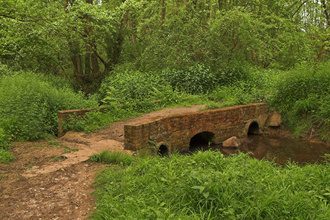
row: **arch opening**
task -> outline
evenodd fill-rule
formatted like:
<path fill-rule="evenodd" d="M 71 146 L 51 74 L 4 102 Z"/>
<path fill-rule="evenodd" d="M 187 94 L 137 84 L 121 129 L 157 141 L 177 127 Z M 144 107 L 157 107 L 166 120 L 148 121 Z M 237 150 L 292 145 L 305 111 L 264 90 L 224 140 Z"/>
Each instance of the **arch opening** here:
<path fill-rule="evenodd" d="M 157 154 L 160 156 L 167 156 L 169 154 L 169 150 L 167 146 L 168 145 L 162 144 L 158 149 Z"/>
<path fill-rule="evenodd" d="M 248 136 L 253 135 L 258 135 L 259 133 L 259 125 L 257 121 L 252 121 L 249 126 L 247 134 Z"/>
<path fill-rule="evenodd" d="M 189 147 L 189 151 L 191 152 L 199 150 L 204 150 L 209 148 L 211 142 L 214 137 L 214 133 L 206 131 L 203 132 L 201 132 L 193 136 L 190 141 Z"/>

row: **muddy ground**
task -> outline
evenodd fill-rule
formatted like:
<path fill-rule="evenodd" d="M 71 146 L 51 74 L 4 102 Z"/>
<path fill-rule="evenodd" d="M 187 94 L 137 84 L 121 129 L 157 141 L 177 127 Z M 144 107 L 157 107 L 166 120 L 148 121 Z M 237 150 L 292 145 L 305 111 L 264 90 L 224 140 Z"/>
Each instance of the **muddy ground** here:
<path fill-rule="evenodd" d="M 124 151 L 123 143 L 124 139 L 124 124 L 134 123 L 145 119 L 180 113 L 196 112 L 205 106 L 195 106 L 191 107 L 166 109 L 146 114 L 136 118 L 118 122 L 113 124 L 108 128 L 87 135 L 81 132 L 68 132 L 64 137 L 38 141 L 34 142 L 21 142 L 13 143 L 10 150 L 16 159 L 8 164 L 0 164 L 0 220 L 31 219 L 88 219 L 90 214 L 95 208 L 95 199 L 91 193 L 95 190 L 92 186 L 96 176 L 100 168 L 105 168 L 107 165 L 89 162 L 89 157 L 93 154 L 99 153 L 107 149 L 111 151 Z M 126 151 L 128 154 L 133 152 Z"/>

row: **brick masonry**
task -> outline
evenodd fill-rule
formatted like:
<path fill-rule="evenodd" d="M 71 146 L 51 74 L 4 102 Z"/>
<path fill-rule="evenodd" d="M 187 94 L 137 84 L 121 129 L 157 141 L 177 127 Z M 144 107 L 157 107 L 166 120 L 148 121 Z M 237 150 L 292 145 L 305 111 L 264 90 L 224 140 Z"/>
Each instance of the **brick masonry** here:
<path fill-rule="evenodd" d="M 205 131 L 212 132 L 214 135 L 212 142 L 217 144 L 233 136 L 243 137 L 247 135 L 248 129 L 252 122 L 257 122 L 258 124 L 261 119 L 261 115 L 268 114 L 268 103 L 257 103 L 255 104 L 235 106 L 212 110 L 207 110 L 194 113 L 175 115 L 141 121 L 136 124 L 124 126 L 124 133 L 125 149 L 130 150 L 138 150 L 147 147 L 152 143 L 155 143 L 157 148 L 162 145 L 166 145 L 170 152 L 177 150 L 188 150 L 189 148 L 191 138 L 197 134 Z"/>

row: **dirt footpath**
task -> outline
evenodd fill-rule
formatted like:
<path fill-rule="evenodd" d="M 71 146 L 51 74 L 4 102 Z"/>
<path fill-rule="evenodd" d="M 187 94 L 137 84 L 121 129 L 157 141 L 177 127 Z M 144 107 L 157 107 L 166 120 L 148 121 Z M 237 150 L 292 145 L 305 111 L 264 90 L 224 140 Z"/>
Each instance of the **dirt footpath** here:
<path fill-rule="evenodd" d="M 15 155 L 16 159 L 9 164 L 0 164 L 0 220 L 29 219 L 87 219 L 89 215 L 94 210 L 95 198 L 90 194 L 94 189 L 92 185 L 99 169 L 107 167 L 107 165 L 89 162 L 88 158 L 93 154 L 99 153 L 107 149 L 111 151 L 124 151 L 123 140 L 124 142 L 124 125 L 138 122 L 140 120 L 159 117 L 168 115 L 195 112 L 204 107 L 203 105 L 190 107 L 166 109 L 146 114 L 136 118 L 118 122 L 113 124 L 108 128 L 87 135 L 81 132 L 68 132 L 64 137 L 34 142 L 20 142 L 12 144 L 11 152 Z M 133 152 L 126 151 L 128 154 Z"/>

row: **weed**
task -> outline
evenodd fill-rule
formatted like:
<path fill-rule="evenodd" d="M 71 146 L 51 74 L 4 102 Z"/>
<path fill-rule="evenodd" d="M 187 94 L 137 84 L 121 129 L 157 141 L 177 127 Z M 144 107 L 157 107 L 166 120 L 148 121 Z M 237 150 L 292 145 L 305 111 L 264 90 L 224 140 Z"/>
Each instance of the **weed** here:
<path fill-rule="evenodd" d="M 9 145 L 9 142 L 11 138 L 3 131 L 5 130 L 0 127 L 0 149 L 6 149 L 4 150 L 8 149 Z"/>
<path fill-rule="evenodd" d="M 313 126 L 314 123 L 318 126 L 322 123 L 326 124 L 327 118 L 330 118 L 330 107 L 329 103 L 330 99 L 330 86 L 329 88 L 330 80 L 330 76 L 329 67 L 330 63 L 327 63 L 322 66 L 315 70 L 315 69 L 309 66 L 302 66 L 295 70 L 290 71 L 290 73 L 282 76 L 282 78 L 276 84 L 276 91 L 270 101 L 271 106 L 279 110 L 283 117 L 283 120 L 285 124 L 291 131 L 297 135 L 311 131 L 311 129 L 318 128 Z M 327 133 L 322 132 L 321 136 L 327 136 Z"/>
<path fill-rule="evenodd" d="M 199 110 L 203 110 L 216 109 L 220 108 L 223 106 L 219 103 L 212 103 L 205 105 L 205 107 Z"/>
<path fill-rule="evenodd" d="M 57 111 L 61 110 L 91 107 L 96 107 L 97 105 L 96 99 L 90 98 L 92 99 L 87 100 L 82 93 L 75 93 L 71 88 L 64 84 L 53 84 L 51 80 L 47 79 L 41 75 L 29 73 L 20 73 L 22 74 L 7 75 L 2 77 L 0 81 L 0 126 L 11 139 L 12 141 L 32 140 L 50 138 L 49 134 L 56 135 L 58 123 Z M 1 132 L 0 134 L 0 145 L 1 143 Z"/>
<path fill-rule="evenodd" d="M 113 152 L 110 152 L 107 150 L 99 154 L 93 154 L 90 158 L 91 161 L 96 162 L 111 164 L 118 164 L 122 166 L 127 166 L 131 164 L 133 160 L 133 157 L 130 155 L 126 154 L 122 152 L 117 151 Z"/>
<path fill-rule="evenodd" d="M 185 92 L 191 94 L 204 94 L 210 91 L 212 91 L 219 82 L 216 75 L 206 66 L 198 64 L 187 68 L 175 69 L 169 69 L 163 70 L 162 75 L 166 81 L 170 82 L 171 86 L 176 89 L 180 91 Z"/>
<path fill-rule="evenodd" d="M 80 150 L 76 148 L 73 148 L 65 147 L 64 151 L 64 155 L 65 154 L 78 151 Z"/>
<path fill-rule="evenodd" d="M 15 157 L 9 152 L 1 148 L 0 149 L 0 163 L 7 163 L 14 159 Z"/>
<path fill-rule="evenodd" d="M 97 189 L 95 193 L 98 200 L 96 204 L 97 208 L 93 215 L 94 219 L 103 219 L 105 215 L 110 219 L 289 219 L 293 218 L 300 219 L 330 219 L 329 196 L 330 190 L 328 186 L 330 175 L 324 175 L 330 171 L 329 162 L 327 165 L 309 164 L 303 167 L 288 162 L 283 168 L 269 161 L 253 159 L 246 154 L 241 153 L 227 157 L 219 152 L 206 151 L 187 156 L 173 154 L 169 157 L 133 157 L 134 162 L 125 169 L 104 169 L 96 180 Z"/>
<path fill-rule="evenodd" d="M 48 145 L 57 146 L 61 146 L 61 145 L 58 141 L 54 140 L 52 140 L 48 142 Z"/>
<path fill-rule="evenodd" d="M 67 159 L 65 156 L 61 156 L 57 157 L 53 157 L 53 161 L 59 161 Z"/>
<path fill-rule="evenodd" d="M 151 73 L 144 73 L 137 71 L 127 71 L 114 74 L 106 79 L 102 84 L 100 91 L 100 98 L 102 103 L 108 105 L 115 106 L 119 104 L 125 104 L 141 102 L 145 101 L 158 100 L 162 98 L 166 93 L 165 97 L 171 96 L 175 99 L 175 94 L 172 89 L 166 81 L 159 74 Z"/>

